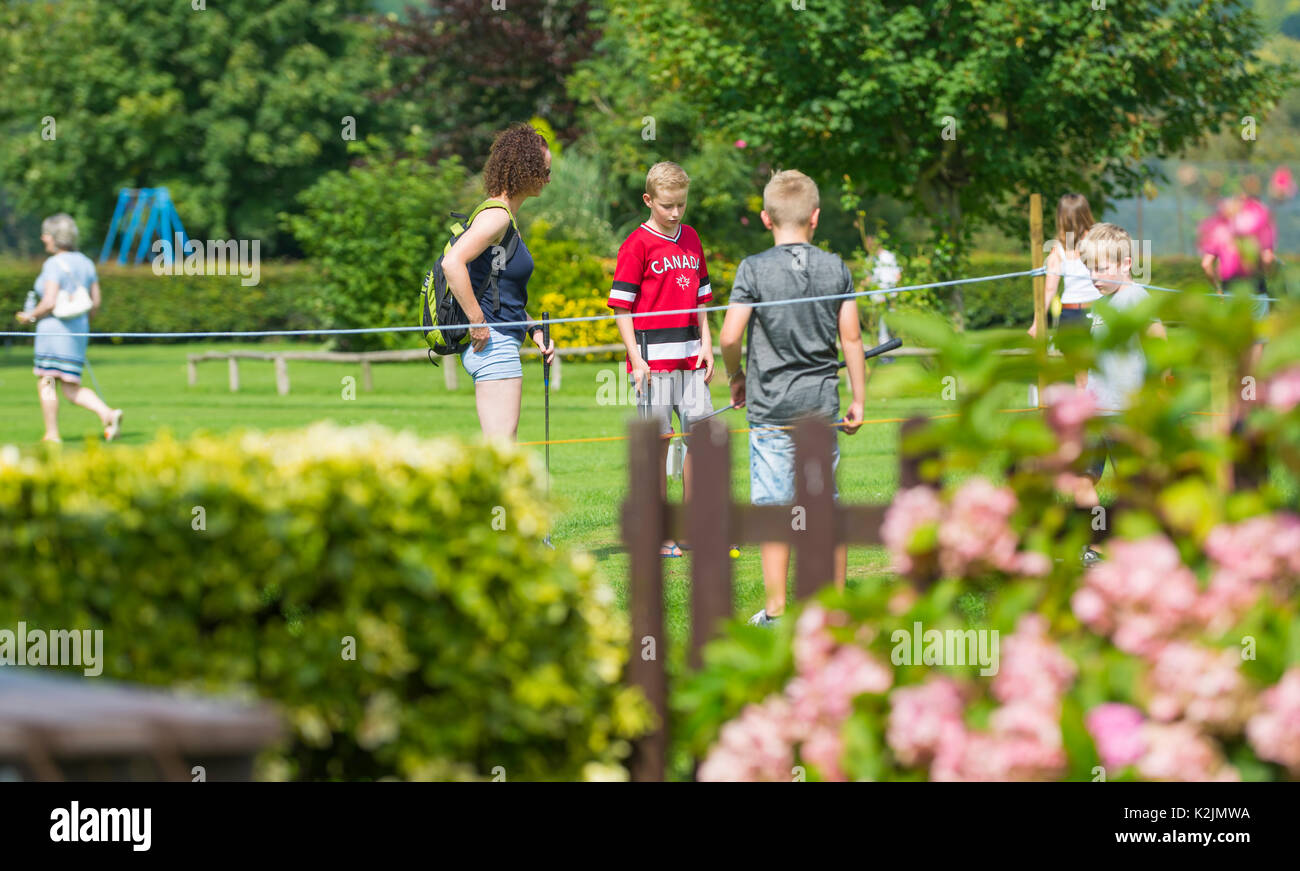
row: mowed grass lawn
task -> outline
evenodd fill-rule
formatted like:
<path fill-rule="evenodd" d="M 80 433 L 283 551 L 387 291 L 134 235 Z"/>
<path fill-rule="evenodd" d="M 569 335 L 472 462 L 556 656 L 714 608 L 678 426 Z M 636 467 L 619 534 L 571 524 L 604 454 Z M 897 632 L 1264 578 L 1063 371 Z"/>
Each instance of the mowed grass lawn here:
<path fill-rule="evenodd" d="M 471 381 L 461 370 L 459 390 L 447 391 L 442 370 L 425 363 L 374 364 L 374 392 L 362 390 L 359 365 L 290 361 L 291 394 L 278 396 L 271 362 L 240 361 L 241 390 L 229 391 L 225 362 L 199 363 L 199 385 L 187 386 L 186 355 L 201 351 L 233 348 L 310 350 L 321 346 L 304 344 L 96 345 L 90 346 L 90 360 L 106 401 L 126 411 L 120 445 L 144 445 L 166 429 L 178 437 L 243 428 L 266 430 L 292 429 L 327 420 L 343 426 L 372 422 L 429 437 L 449 434 L 471 439 L 479 435 Z M 621 606 L 626 608 L 628 559 L 622 544 L 618 522 L 620 507 L 627 497 L 627 444 L 619 441 L 551 446 L 552 495 L 555 506 L 553 540 L 558 547 L 584 550 L 596 558 L 602 578 L 613 587 Z M 558 439 L 624 435 L 636 406 L 603 404 L 613 372 L 621 377 L 622 363 L 564 363 L 563 388 L 551 394 L 551 438 Z M 888 503 L 897 485 L 897 423 L 865 425 L 855 436 L 840 436 L 839 489 L 844 502 Z M 42 427 L 29 341 L 0 348 L 0 444 L 15 444 L 25 451 L 37 449 Z M 867 419 L 952 410 L 942 399 L 885 399 L 881 387 L 891 372 L 913 363 L 899 362 L 879 367 L 868 385 Z M 691 555 L 664 561 L 670 635 L 679 640 L 687 633 Z M 746 546 L 735 564 L 734 595 L 737 616 L 748 617 L 764 605 L 757 546 Z M 527 358 L 519 440 L 530 441 L 544 438 L 543 391 L 540 362 Z M 100 438 L 96 417 L 61 399 L 60 426 L 66 450 L 78 450 L 86 438 Z M 740 502 L 749 499 L 747 435 L 733 435 L 733 497 Z M 886 569 L 882 548 L 855 548 L 850 550 L 849 581 Z M 722 374 L 711 385 L 716 408 L 729 404 Z M 746 426 L 743 410 L 724 413 L 733 429 Z M 345 377 L 356 378 L 356 399 L 343 399 Z M 672 481 L 669 498 L 681 499 L 681 481 Z M 847 408 L 849 393 L 842 377 L 842 405 Z"/>

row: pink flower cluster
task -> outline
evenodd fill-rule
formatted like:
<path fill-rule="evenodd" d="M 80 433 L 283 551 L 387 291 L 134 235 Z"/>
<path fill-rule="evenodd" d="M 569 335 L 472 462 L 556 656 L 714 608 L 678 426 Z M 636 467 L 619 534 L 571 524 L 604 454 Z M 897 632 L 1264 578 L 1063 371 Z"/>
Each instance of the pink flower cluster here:
<path fill-rule="evenodd" d="M 946 508 L 932 488 L 920 486 L 900 491 L 887 512 L 882 527 L 882 538 L 893 559 L 893 570 L 914 577 L 925 575 L 934 564 L 935 552 L 917 553 L 915 535 L 927 525 L 937 525 L 937 558 L 939 567 L 945 575 L 956 577 L 970 576 L 989 570 L 1028 576 L 1046 575 L 1050 570 L 1050 561 L 1045 555 L 1033 552 L 1017 552 L 1018 538 L 1009 522 L 1017 507 L 1015 492 L 1007 487 L 998 487 L 978 475 L 966 481 L 956 492 Z"/>
<path fill-rule="evenodd" d="M 1091 630 L 1110 637 L 1122 651 L 1153 657 L 1170 638 L 1185 630 L 1222 632 L 1236 622 L 1267 588 L 1286 596 L 1300 577 L 1300 517 L 1285 513 L 1258 516 L 1235 524 L 1222 524 L 1211 531 L 1204 548 L 1213 565 L 1208 589 L 1200 591 L 1195 575 L 1182 563 L 1176 548 L 1167 538 L 1156 534 L 1137 541 L 1117 541 L 1110 545 L 1110 558 L 1090 570 L 1072 600 L 1073 613 Z"/>
<path fill-rule="evenodd" d="M 1247 723 L 1246 736 L 1260 758 L 1285 766 L 1293 777 L 1300 777 L 1300 666 L 1293 666 L 1285 672 L 1278 684 L 1262 693 L 1259 698 L 1260 709 Z"/>
<path fill-rule="evenodd" d="M 933 562 L 933 553 L 913 555 L 912 551 L 914 535 L 924 527 L 933 525 L 936 529 L 943 518 L 944 508 L 936 492 L 930 487 L 922 485 L 899 490 L 894 497 L 886 513 L 881 528 L 882 541 L 892 557 L 892 571 L 909 576 L 917 576 L 925 573 L 925 569 Z"/>
<path fill-rule="evenodd" d="M 1283 370 L 1275 374 L 1268 380 L 1265 390 L 1265 398 L 1268 404 L 1273 408 L 1284 413 L 1289 412 L 1300 402 L 1300 364 Z"/>
<path fill-rule="evenodd" d="M 1147 748 L 1137 763 L 1137 773 L 1145 780 L 1188 782 L 1227 782 L 1240 780 L 1239 771 L 1225 762 L 1217 745 L 1189 722 L 1157 723 L 1148 721 L 1141 726 L 1140 739 Z"/>
<path fill-rule="evenodd" d="M 1212 631 L 1223 631 L 1240 618 L 1266 588 L 1271 587 L 1284 596 L 1290 593 L 1300 575 L 1300 518 L 1286 512 L 1254 517 L 1233 525 L 1223 524 L 1212 530 L 1205 543 L 1205 551 L 1215 565 L 1208 588 L 1196 607 L 1197 617 Z"/>
<path fill-rule="evenodd" d="M 1073 596 L 1071 602 L 1075 615 L 1094 632 L 1111 637 L 1116 646 L 1126 652 L 1141 655 L 1153 654 L 1164 641 L 1192 621 L 1199 592 L 1195 575 L 1182 564 L 1177 549 L 1163 536 L 1154 535 L 1135 541 L 1116 541 L 1109 546 L 1109 558 L 1086 573 L 1083 586 Z"/>
<path fill-rule="evenodd" d="M 1214 649 L 1175 640 L 1165 645 L 1154 658 L 1148 677 L 1151 690 L 1148 710 L 1154 719 L 1166 722 L 1182 718 L 1207 730 L 1229 733 L 1240 730 L 1251 702 L 1250 693 L 1238 669 L 1240 653 L 1232 649 Z"/>
<path fill-rule="evenodd" d="M 891 708 L 886 739 L 896 758 L 905 766 L 930 765 L 930 778 L 935 781 L 992 781 L 1049 779 L 1060 775 L 1067 763 L 1059 726 L 1061 696 L 1075 678 L 1074 664 L 1046 637 L 1046 621 L 1034 614 L 1020 620 L 1015 633 L 1006 642 L 998 674 L 992 685 L 993 695 L 1004 704 L 991 714 L 989 732 L 968 730 L 963 720 L 962 687 L 947 677 L 936 677 L 918 686 L 896 689 L 891 696 Z"/>
<path fill-rule="evenodd" d="M 1136 765 L 1138 774 L 1147 780 L 1194 782 L 1239 780 L 1239 773 L 1231 766 L 1226 764 L 1216 744 L 1190 722 L 1159 723 L 1146 720 L 1140 710 L 1127 704 L 1106 703 L 1092 709 L 1085 718 L 1085 725 L 1093 738 L 1103 765 L 1113 773 L 1129 765 Z"/>
<path fill-rule="evenodd" d="M 1057 455 L 1052 459 L 1062 464 L 1072 463 L 1082 453 L 1084 424 L 1097 412 L 1095 397 L 1090 391 L 1067 384 L 1052 384 L 1043 391 L 1043 403 L 1046 407 L 1045 420 L 1056 436 L 1059 444 Z"/>
<path fill-rule="evenodd" d="M 770 697 L 761 705 L 751 705 L 720 731 L 719 740 L 697 773 L 701 781 L 790 781 L 796 756 L 816 766 L 823 780 L 838 781 L 847 779 L 841 765 L 843 724 L 852 712 L 853 699 L 862 694 L 883 694 L 892 686 L 893 672 L 855 644 L 839 644 L 830 633 L 830 627 L 847 623 L 846 615 L 811 604 L 796 623 L 794 646 L 796 673 L 781 695 Z"/>

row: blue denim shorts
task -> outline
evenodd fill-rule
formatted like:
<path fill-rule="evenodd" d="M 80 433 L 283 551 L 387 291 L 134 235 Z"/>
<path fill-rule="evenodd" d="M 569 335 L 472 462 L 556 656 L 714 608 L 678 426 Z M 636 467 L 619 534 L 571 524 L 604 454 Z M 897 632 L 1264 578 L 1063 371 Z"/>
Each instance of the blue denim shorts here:
<path fill-rule="evenodd" d="M 522 366 L 519 353 L 521 344 L 519 340 L 499 332 L 489 326 L 489 341 L 482 351 L 476 352 L 471 344 L 462 352 L 461 359 L 465 369 L 475 382 L 522 378 Z"/>
<path fill-rule="evenodd" d="M 751 429 L 749 442 L 750 460 L 751 503 L 757 505 L 788 505 L 795 501 L 795 448 L 792 431 L 759 425 Z M 832 493 L 837 499 L 838 493 L 833 480 L 839 461 L 838 437 L 832 442 Z"/>

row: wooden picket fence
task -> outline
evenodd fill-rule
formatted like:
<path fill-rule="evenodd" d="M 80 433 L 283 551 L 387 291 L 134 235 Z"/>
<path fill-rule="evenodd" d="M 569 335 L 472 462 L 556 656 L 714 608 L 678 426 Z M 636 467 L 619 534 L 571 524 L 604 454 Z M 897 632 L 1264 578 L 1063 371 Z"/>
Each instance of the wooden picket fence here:
<path fill-rule="evenodd" d="M 880 530 L 888 505 L 845 504 L 834 501 L 831 450 L 835 436 L 827 423 L 809 419 L 794 429 L 796 452 L 795 505 L 802 509 L 801 523 L 793 523 L 792 506 L 756 506 L 733 502 L 731 491 L 731 436 L 723 420 L 716 418 L 694 426 L 691 439 L 692 475 L 685 505 L 666 503 L 662 497 L 663 466 L 659 460 L 659 433 L 653 421 L 633 421 L 629 442 L 630 495 L 623 507 L 622 530 L 630 561 L 630 598 L 631 634 L 628 682 L 644 691 L 658 719 L 659 728 L 639 741 L 630 766 L 634 781 L 663 781 L 670 730 L 661 543 L 667 539 L 688 540 L 692 549 L 690 666 L 699 668 L 704 645 L 715 636 L 721 623 L 733 617 L 731 546 L 783 541 L 792 545 L 795 561 L 795 597 L 804 599 L 833 580 L 834 550 L 838 544 L 881 545 Z M 903 453 L 900 446 L 910 432 L 927 422 L 915 417 L 901 424 L 899 459 L 900 488 L 920 484 L 923 456 Z M 643 657 L 646 640 L 654 641 L 655 656 Z"/>

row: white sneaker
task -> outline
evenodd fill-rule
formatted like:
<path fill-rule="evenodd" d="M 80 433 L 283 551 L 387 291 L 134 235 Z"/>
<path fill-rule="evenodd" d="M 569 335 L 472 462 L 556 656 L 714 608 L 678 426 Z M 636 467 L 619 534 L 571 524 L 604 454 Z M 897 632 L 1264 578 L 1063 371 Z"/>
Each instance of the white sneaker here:
<path fill-rule="evenodd" d="M 120 435 L 121 421 L 123 416 L 123 412 L 120 408 L 112 411 L 110 423 L 104 428 L 104 437 L 106 441 L 113 441 Z"/>
<path fill-rule="evenodd" d="M 780 617 L 773 618 L 768 616 L 766 610 L 762 609 L 750 618 L 747 625 L 755 626 L 770 627 L 774 626 Z"/>

